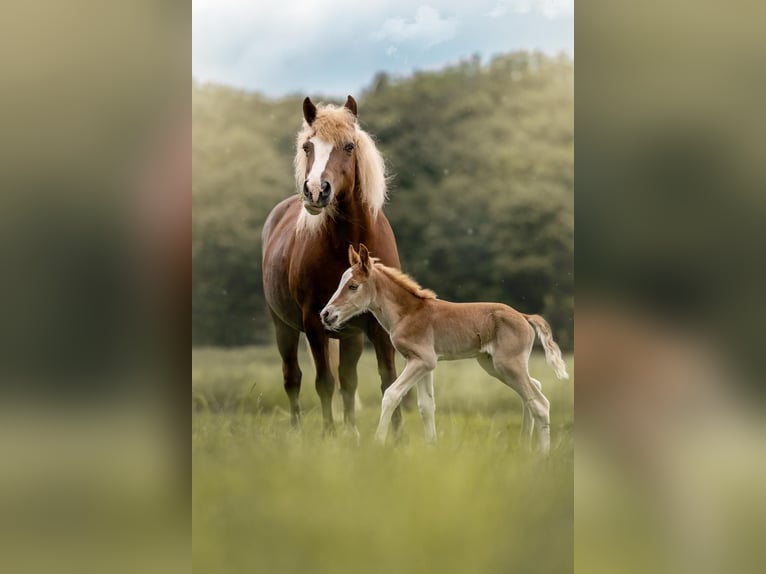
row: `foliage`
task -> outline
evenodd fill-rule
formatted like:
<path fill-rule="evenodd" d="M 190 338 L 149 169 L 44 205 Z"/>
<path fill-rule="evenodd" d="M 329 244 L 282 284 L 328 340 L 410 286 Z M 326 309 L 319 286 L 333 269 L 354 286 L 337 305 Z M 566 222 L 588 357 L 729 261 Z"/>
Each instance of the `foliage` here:
<path fill-rule="evenodd" d="M 573 348 L 573 65 L 568 58 L 522 52 L 498 56 L 485 64 L 474 58 L 437 72 L 418 72 L 412 77 L 392 78 L 380 72 L 359 99 L 360 123 L 375 137 L 392 173 L 391 198 L 385 209 L 397 237 L 403 269 L 447 300 L 500 300 L 528 313 L 540 312 L 548 318 L 563 349 Z M 271 342 L 271 329 L 261 288 L 260 229 L 272 205 L 294 191 L 291 166 L 295 134 L 301 122 L 300 96 L 273 101 L 259 95 L 211 85 L 193 85 L 193 343 L 200 345 L 236 345 Z"/>

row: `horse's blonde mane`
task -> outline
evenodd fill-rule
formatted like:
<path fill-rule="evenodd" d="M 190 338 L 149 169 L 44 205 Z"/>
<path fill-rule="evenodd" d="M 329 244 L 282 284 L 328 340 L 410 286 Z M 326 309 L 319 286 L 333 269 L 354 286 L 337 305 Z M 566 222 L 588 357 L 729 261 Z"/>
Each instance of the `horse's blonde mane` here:
<path fill-rule="evenodd" d="M 375 269 L 380 271 L 397 284 L 412 294 L 423 299 L 436 299 L 437 295 L 431 289 L 425 289 L 421 286 L 410 276 L 398 269 L 386 266 L 381 263 L 376 259 L 374 259 Z"/>
<path fill-rule="evenodd" d="M 296 138 L 296 154 L 294 160 L 295 180 L 298 193 L 301 193 L 307 166 L 307 159 L 302 147 L 305 142 L 312 137 L 317 136 L 330 142 L 335 146 L 341 146 L 350 141 L 355 143 L 358 177 L 357 183 L 360 188 L 363 203 L 367 205 L 374 219 L 382 208 L 387 196 L 387 185 L 384 161 L 371 136 L 360 128 L 353 113 L 347 108 L 329 104 L 318 107 L 315 120 L 310 127 L 304 119 L 303 125 Z M 303 228 L 316 227 L 310 225 L 305 220 Z M 317 221 L 324 222 L 327 218 L 323 217 Z M 312 219 L 321 217 L 305 215 Z"/>

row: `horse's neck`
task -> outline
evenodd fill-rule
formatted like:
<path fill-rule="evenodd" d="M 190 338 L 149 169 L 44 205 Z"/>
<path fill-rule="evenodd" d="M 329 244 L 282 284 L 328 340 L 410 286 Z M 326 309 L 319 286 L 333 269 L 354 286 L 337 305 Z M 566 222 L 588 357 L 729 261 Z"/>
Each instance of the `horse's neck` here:
<path fill-rule="evenodd" d="M 362 202 L 358 187 L 350 195 L 339 199 L 337 205 L 337 210 L 335 217 L 334 234 L 339 245 L 344 248 L 344 253 L 349 243 L 357 246 L 361 243 L 370 243 L 369 239 L 373 232 L 372 225 L 372 215 L 368 207 Z"/>
<path fill-rule="evenodd" d="M 376 295 L 374 303 L 369 309 L 386 331 L 390 334 L 401 320 L 411 314 L 413 309 L 418 308 L 424 301 L 388 277 L 383 273 L 378 271 L 376 275 Z"/>

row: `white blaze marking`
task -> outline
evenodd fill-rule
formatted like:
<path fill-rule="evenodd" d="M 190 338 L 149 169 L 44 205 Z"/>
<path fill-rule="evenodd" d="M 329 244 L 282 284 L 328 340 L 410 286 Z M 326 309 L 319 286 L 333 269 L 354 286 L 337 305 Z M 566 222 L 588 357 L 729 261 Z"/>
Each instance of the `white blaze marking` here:
<path fill-rule="evenodd" d="M 309 140 L 313 143 L 314 151 L 314 160 L 310 171 L 307 178 L 307 184 L 312 197 L 312 201 L 317 202 L 321 187 L 321 177 L 326 167 L 333 149 L 333 145 L 315 136 Z"/>
<path fill-rule="evenodd" d="M 341 278 L 339 286 L 335 293 L 331 297 L 328 303 L 325 307 L 325 310 L 332 305 L 337 297 L 338 297 L 352 276 L 352 268 L 348 268 L 344 273 Z"/>

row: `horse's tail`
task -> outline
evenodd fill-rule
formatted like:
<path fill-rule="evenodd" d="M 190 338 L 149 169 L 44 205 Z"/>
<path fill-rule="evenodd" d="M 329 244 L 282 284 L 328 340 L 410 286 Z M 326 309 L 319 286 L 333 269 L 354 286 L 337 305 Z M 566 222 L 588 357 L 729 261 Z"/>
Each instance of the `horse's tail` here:
<path fill-rule="evenodd" d="M 559 379 L 567 379 L 569 378 L 563 358 L 559 347 L 554 340 L 550 326 L 544 318 L 539 315 L 525 315 L 526 320 L 533 326 L 544 348 L 547 362 L 553 369 L 556 375 Z"/>

